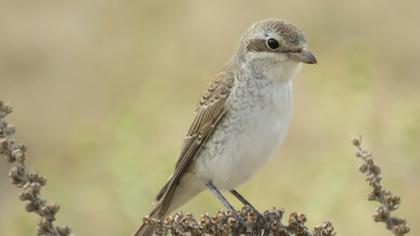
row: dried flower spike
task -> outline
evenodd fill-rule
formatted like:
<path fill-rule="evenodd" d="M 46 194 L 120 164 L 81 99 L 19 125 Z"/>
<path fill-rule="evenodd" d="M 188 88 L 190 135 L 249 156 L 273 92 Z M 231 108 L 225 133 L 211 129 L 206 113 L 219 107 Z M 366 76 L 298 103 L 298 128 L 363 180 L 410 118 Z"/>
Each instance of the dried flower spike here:
<path fill-rule="evenodd" d="M 34 212 L 40 216 L 40 220 L 38 224 L 37 233 L 38 235 L 51 236 L 67 236 L 71 235 L 71 231 L 68 226 L 60 227 L 53 226 L 53 221 L 55 220 L 55 216 L 59 209 L 59 205 L 55 204 L 48 204 L 47 201 L 41 198 L 41 188 L 46 185 L 47 179 L 43 176 L 39 176 L 38 172 L 34 170 L 28 171 L 25 166 L 25 162 L 27 149 L 24 144 L 17 144 L 14 138 L 15 128 L 7 123 L 5 117 L 12 112 L 12 107 L 0 101 L 0 154 L 7 162 L 16 164 L 14 165 L 9 172 L 9 179 L 11 183 L 17 187 L 22 189 L 19 195 L 19 199 L 23 201 L 27 201 L 25 208 L 27 212 Z"/>
<path fill-rule="evenodd" d="M 372 154 L 363 148 L 361 138 L 360 136 L 352 139 L 353 145 L 357 148 L 356 157 L 360 158 L 363 162 L 360 168 L 359 167 L 360 172 L 366 175 L 366 181 L 368 182 L 372 189 L 368 196 L 368 200 L 380 202 L 380 206 L 376 210 L 373 216 L 374 222 L 383 222 L 386 224 L 386 228 L 392 231 L 395 236 L 402 236 L 408 233 L 410 230 L 407 223 L 405 219 L 398 217 L 391 216 L 391 212 L 397 209 L 401 201 L 399 197 L 394 195 L 389 191 L 385 190 L 382 185 L 382 181 L 381 170 L 375 163 L 372 157 Z"/>

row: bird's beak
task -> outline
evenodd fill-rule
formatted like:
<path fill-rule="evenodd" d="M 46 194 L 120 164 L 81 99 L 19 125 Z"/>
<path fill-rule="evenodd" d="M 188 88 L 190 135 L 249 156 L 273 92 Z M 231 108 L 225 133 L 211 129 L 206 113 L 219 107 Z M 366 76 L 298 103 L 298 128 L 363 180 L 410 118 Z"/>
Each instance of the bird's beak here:
<path fill-rule="evenodd" d="M 297 52 L 289 53 L 290 57 L 295 60 L 301 62 L 308 64 L 316 64 L 317 62 L 316 58 L 313 54 L 313 53 L 308 50 L 309 49 L 304 48 L 299 52 Z"/>

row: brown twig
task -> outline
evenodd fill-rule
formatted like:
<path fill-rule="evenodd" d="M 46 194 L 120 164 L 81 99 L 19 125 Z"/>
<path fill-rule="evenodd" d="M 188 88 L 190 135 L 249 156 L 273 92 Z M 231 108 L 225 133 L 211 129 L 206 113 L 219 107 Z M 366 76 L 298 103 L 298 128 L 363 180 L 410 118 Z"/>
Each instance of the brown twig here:
<path fill-rule="evenodd" d="M 368 200 L 372 201 L 376 201 L 380 203 L 380 206 L 378 206 L 373 216 L 374 222 L 383 222 L 386 224 L 386 228 L 392 231 L 395 236 L 402 236 L 406 234 L 410 231 L 407 222 L 404 218 L 399 217 L 391 216 L 391 212 L 397 209 L 402 200 L 400 198 L 389 191 L 384 189 L 381 182 L 382 178 L 381 173 L 381 169 L 375 164 L 371 153 L 364 149 L 362 146 L 361 136 L 357 138 L 353 138 L 352 143 L 357 149 L 356 156 L 362 159 L 363 161 L 362 165 L 360 166 L 359 170 L 366 175 L 366 181 L 368 182 L 372 189 L 368 196 Z"/>
<path fill-rule="evenodd" d="M 306 220 L 306 216 L 302 214 L 292 213 L 289 217 L 287 224 L 281 223 L 285 212 L 281 209 L 266 210 L 263 214 L 263 220 L 259 219 L 257 214 L 252 208 L 245 206 L 241 211 L 220 210 L 214 217 L 207 214 L 202 215 L 197 221 L 191 213 L 186 214 L 179 212 L 173 216 L 169 216 L 162 220 L 149 217 L 144 218 L 144 223 L 155 225 L 155 235 L 165 235 L 169 234 L 176 235 L 184 235 L 188 233 L 192 235 L 202 235 L 206 234 L 215 235 L 237 235 L 241 234 L 248 235 L 262 235 L 285 236 L 295 235 L 298 236 L 335 236 L 334 229 L 330 222 L 325 222 L 311 230 L 305 226 Z"/>
<path fill-rule="evenodd" d="M 46 176 L 40 176 L 36 170 L 27 170 L 25 163 L 27 149 L 24 144 L 17 144 L 14 138 L 15 128 L 6 122 L 5 117 L 12 112 L 12 107 L 0 101 L 0 156 L 3 156 L 6 161 L 15 164 L 11 169 L 9 173 L 9 179 L 11 183 L 22 190 L 19 195 L 20 200 L 29 202 L 25 206 L 27 212 L 34 212 L 40 216 L 40 220 L 38 224 L 37 235 L 54 236 L 67 236 L 71 235 L 71 229 L 67 226 L 54 226 L 55 216 L 59 209 L 59 205 L 54 203 L 52 204 L 48 203 L 45 199 L 41 198 L 40 194 L 41 188 L 45 186 L 47 181 Z"/>

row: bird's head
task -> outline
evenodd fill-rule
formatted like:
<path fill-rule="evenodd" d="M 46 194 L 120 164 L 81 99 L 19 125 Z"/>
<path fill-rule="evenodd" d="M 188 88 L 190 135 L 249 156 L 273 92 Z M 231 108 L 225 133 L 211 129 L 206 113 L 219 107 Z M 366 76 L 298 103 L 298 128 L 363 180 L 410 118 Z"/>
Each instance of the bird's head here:
<path fill-rule="evenodd" d="M 317 63 L 315 56 L 309 51 L 305 37 L 301 30 L 285 21 L 277 19 L 266 19 L 253 24 L 245 33 L 241 38 L 236 54 L 233 59 L 239 63 L 245 65 L 258 75 L 264 75 L 268 76 L 273 75 L 277 78 L 289 80 L 295 76 L 302 63 L 311 64 Z"/>

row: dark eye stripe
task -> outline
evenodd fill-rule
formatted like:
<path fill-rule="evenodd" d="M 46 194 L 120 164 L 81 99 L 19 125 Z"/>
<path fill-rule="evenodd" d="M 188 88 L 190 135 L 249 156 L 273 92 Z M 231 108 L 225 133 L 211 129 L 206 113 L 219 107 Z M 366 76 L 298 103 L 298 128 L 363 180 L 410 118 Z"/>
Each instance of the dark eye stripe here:
<path fill-rule="evenodd" d="M 254 39 L 250 40 L 247 46 L 247 50 L 249 51 L 260 52 L 276 52 L 289 53 L 293 53 L 300 52 L 302 49 L 300 47 L 290 48 L 285 48 L 281 46 L 279 48 L 275 49 L 270 49 L 267 45 L 267 44 L 266 40 L 262 39 Z"/>
<path fill-rule="evenodd" d="M 247 46 L 247 49 L 250 51 L 256 51 L 258 52 L 263 51 L 269 51 L 269 49 L 267 47 L 264 39 L 254 39 L 250 40 Z"/>

